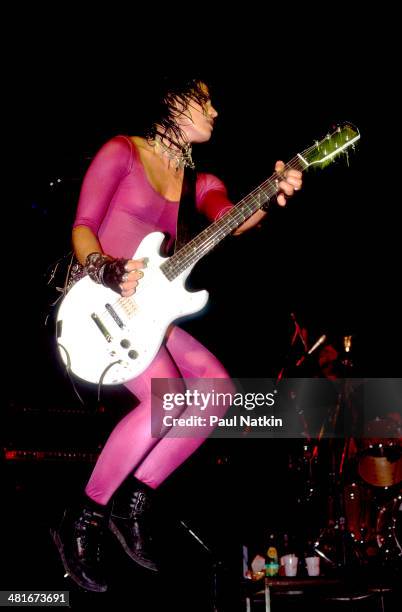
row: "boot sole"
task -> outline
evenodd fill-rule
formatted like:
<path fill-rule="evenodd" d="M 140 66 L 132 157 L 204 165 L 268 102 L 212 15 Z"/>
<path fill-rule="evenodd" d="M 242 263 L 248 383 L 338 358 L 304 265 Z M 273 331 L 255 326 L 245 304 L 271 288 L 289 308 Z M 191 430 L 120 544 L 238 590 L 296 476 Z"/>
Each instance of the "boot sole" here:
<path fill-rule="evenodd" d="M 136 556 L 134 552 L 129 548 L 123 535 L 111 519 L 109 525 L 109 530 L 113 533 L 120 543 L 127 555 L 140 566 L 156 573 L 160 570 L 157 567 L 148 565 L 144 560 Z"/>
<path fill-rule="evenodd" d="M 83 582 L 78 575 L 74 573 L 68 565 L 64 552 L 64 547 L 58 533 L 56 529 L 50 529 L 50 534 L 59 552 L 65 571 L 71 579 L 75 582 L 82 588 L 89 591 L 96 592 L 104 592 L 108 589 L 107 585 L 100 585 L 96 588 L 88 585 L 88 584 Z"/>

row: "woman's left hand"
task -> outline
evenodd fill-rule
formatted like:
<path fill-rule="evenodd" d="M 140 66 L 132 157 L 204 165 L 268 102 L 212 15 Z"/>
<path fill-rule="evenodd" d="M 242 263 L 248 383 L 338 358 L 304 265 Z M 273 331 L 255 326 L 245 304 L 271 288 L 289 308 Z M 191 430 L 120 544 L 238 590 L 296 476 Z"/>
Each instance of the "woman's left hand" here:
<path fill-rule="evenodd" d="M 285 206 L 289 197 L 293 196 L 294 192 L 300 190 L 302 186 L 302 173 L 294 169 L 289 169 L 284 172 L 285 165 L 283 161 L 277 161 L 275 165 L 275 171 L 279 174 L 283 175 L 283 179 L 278 184 L 278 192 L 277 201 L 280 206 Z"/>

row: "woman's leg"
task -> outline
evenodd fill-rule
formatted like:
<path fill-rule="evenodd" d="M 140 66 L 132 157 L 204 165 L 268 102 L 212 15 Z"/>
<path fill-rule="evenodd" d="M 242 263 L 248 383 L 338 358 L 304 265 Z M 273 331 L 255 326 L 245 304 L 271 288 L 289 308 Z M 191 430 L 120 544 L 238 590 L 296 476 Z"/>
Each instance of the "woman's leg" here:
<path fill-rule="evenodd" d="M 199 447 L 214 427 L 205 427 L 205 436 L 200 436 L 199 430 L 194 432 L 194 438 L 190 437 L 192 430 L 186 429 L 186 437 L 173 437 L 180 432 L 178 428 L 170 429 L 167 436 L 161 439 L 151 437 L 151 378 L 162 378 L 177 379 L 177 385 L 172 390 L 179 391 L 183 390 L 181 377 L 188 379 L 228 379 L 228 374 L 219 361 L 200 343 L 187 333 L 179 328 L 173 327 L 169 335 L 166 345 L 162 347 L 154 361 L 141 376 L 128 382 L 125 386 L 139 398 L 140 404 L 119 422 L 109 437 L 96 464 L 85 491 L 90 498 L 100 504 L 107 504 L 113 494 L 132 470 L 136 478 L 152 488 L 156 488 Z M 229 407 L 229 403 L 223 403 L 219 406 L 213 406 L 213 415 L 222 416 Z M 184 417 L 200 413 L 197 407 L 186 407 L 180 416 Z M 202 384 L 204 390 L 210 390 L 211 383 L 198 380 L 195 386 L 198 390 Z M 212 409 L 208 407 L 202 413 L 205 417 Z M 186 381 L 186 388 L 192 388 L 192 381 Z M 225 393 L 230 390 L 226 386 Z"/>
<path fill-rule="evenodd" d="M 181 385 L 180 374 L 165 346 L 162 346 L 153 362 L 142 375 L 130 381 L 125 385 L 138 399 L 140 403 L 118 423 L 110 435 L 100 455 L 86 487 L 85 492 L 92 500 L 105 506 L 113 494 L 124 480 L 139 464 L 151 449 L 160 440 L 151 437 L 151 378 L 178 378 L 177 383 Z"/>
<path fill-rule="evenodd" d="M 186 380 L 186 389 L 193 388 L 206 393 L 211 392 L 233 393 L 234 389 L 228 381 L 229 375 L 217 358 L 200 343 L 187 333 L 178 327 L 174 327 L 169 335 L 166 346 L 183 378 L 190 379 L 199 379 L 195 381 Z M 204 441 L 215 427 L 207 426 L 202 428 L 202 437 L 199 428 L 194 428 L 194 437 L 191 437 L 191 428 L 185 427 L 185 437 L 174 437 L 184 433 L 180 428 L 174 427 L 162 438 L 158 442 L 138 467 L 134 474 L 136 478 L 151 487 L 156 488 L 192 454 Z M 209 405 L 201 412 L 198 406 L 187 407 L 179 416 L 183 418 L 194 415 L 208 418 L 211 413 L 221 418 L 230 406 L 230 402 L 226 400 L 217 405 Z M 223 379 L 222 383 L 218 379 Z"/>

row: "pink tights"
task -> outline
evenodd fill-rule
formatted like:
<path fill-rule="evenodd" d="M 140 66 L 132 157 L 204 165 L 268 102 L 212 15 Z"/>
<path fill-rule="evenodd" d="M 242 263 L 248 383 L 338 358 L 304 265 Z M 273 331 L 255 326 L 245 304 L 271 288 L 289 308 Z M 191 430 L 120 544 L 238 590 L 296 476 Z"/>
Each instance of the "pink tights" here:
<path fill-rule="evenodd" d="M 123 480 L 131 473 L 142 482 L 155 489 L 201 445 L 213 428 L 205 427 L 205 437 L 174 437 L 174 427 L 163 438 L 151 438 L 151 378 L 213 378 L 227 379 L 229 375 L 218 360 L 209 351 L 190 335 L 178 327 L 172 327 L 166 343 L 162 346 L 153 362 L 142 375 L 126 383 L 126 387 L 138 398 L 140 404 L 123 418 L 116 426 L 110 435 L 99 457 L 85 490 L 86 494 L 93 500 L 100 504 L 106 505 Z M 213 408 L 213 415 L 222 416 L 227 409 L 229 405 Z M 185 417 L 195 413 L 195 408 L 187 406 L 179 416 Z M 203 417 L 208 415 L 208 408 L 202 412 Z"/>

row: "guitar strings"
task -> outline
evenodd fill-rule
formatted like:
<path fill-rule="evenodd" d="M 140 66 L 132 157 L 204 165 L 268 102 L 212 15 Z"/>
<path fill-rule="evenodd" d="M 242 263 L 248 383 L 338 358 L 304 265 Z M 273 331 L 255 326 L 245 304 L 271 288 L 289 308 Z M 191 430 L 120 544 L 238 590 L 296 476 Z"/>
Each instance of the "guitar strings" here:
<path fill-rule="evenodd" d="M 231 209 L 217 221 L 209 226 L 189 243 L 183 247 L 182 251 L 190 251 L 180 255 L 180 251 L 162 265 L 170 268 L 168 271 L 176 275 L 186 269 L 192 260 L 196 261 L 203 257 L 206 252 L 215 245 L 219 237 L 219 241 L 239 225 L 238 221 L 242 222 L 248 219 L 255 212 L 261 208 L 262 204 L 273 197 L 278 191 L 277 187 L 275 183 L 282 178 L 280 174 L 275 173 L 241 200 Z M 300 168 L 300 160 L 295 158 L 285 165 L 285 170 L 292 168 Z M 264 193 L 264 199 L 260 200 L 261 192 L 265 191 L 266 187 L 271 188 L 272 194 Z M 201 243 L 196 252 L 197 241 Z M 245 210 L 250 214 L 244 215 Z M 175 263 L 175 258 L 180 260 Z M 215 224 L 220 224 L 217 228 Z M 277 178 L 273 178 L 276 174 Z"/>
<path fill-rule="evenodd" d="M 216 243 L 216 237 L 220 240 L 233 230 L 237 225 L 231 228 L 230 220 L 242 221 L 248 218 L 262 206 L 260 199 L 260 195 L 266 186 L 271 187 L 274 181 L 283 179 L 282 175 L 278 173 L 274 173 L 244 198 L 215 223 L 220 223 L 222 219 L 226 218 L 229 222 L 226 227 L 221 223 L 221 228 L 213 230 L 214 224 L 210 225 L 204 232 L 206 234 L 210 233 L 211 237 L 206 237 L 205 242 L 197 251 L 193 250 L 186 254 L 182 253 L 182 257 L 177 264 L 174 260 L 180 252 L 173 257 L 173 262 L 170 263 L 170 268 L 169 272 L 176 276 L 189 266 L 194 260 L 194 263 L 204 256 Z M 295 168 L 303 170 L 309 166 L 301 167 L 301 158 L 308 155 L 312 150 L 321 147 L 329 138 L 325 138 L 320 142 L 312 145 L 301 153 L 290 160 L 285 166 L 284 170 Z M 271 200 L 278 191 L 276 185 L 273 190 L 272 194 L 268 194 L 264 201 Z M 250 214 L 246 217 L 243 216 L 242 211 L 246 210 L 251 207 Z M 203 235 L 202 233 L 190 242 L 195 248 L 197 239 Z M 335 132 L 329 137 L 331 138 L 339 132 Z M 256 193 L 258 193 L 258 199 L 254 198 Z M 166 267 L 168 267 L 168 262 L 164 262 Z M 254 209 L 255 203 L 258 206 Z M 184 250 L 189 245 L 185 245 Z"/>

